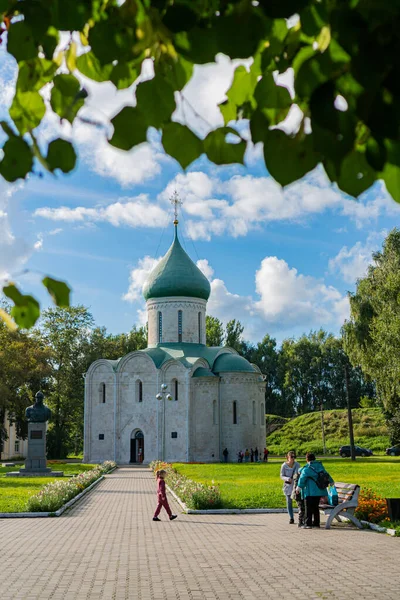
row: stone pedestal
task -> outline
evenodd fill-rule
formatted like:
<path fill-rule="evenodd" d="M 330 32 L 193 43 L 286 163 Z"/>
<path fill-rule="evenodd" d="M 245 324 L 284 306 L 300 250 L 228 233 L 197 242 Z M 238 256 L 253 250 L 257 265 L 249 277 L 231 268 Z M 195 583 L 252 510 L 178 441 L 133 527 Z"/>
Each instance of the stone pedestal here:
<path fill-rule="evenodd" d="M 62 471 L 53 471 L 47 467 L 46 452 L 46 422 L 42 422 L 38 423 L 34 422 L 28 422 L 28 447 L 27 456 L 25 462 L 25 468 L 19 470 L 19 472 L 10 472 L 5 475 L 14 477 L 16 476 L 33 477 L 57 477 L 65 475 Z"/>
<path fill-rule="evenodd" d="M 29 472 L 42 473 L 50 472 L 52 470 L 46 467 L 47 462 L 46 457 L 46 422 L 42 423 L 28 423 L 28 451 L 25 463 L 24 475 Z"/>

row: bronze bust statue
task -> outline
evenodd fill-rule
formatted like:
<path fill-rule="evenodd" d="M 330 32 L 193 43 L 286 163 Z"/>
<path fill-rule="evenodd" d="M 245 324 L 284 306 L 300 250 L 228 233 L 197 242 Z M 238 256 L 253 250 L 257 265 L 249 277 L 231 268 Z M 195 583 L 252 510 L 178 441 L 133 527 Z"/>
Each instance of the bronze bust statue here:
<path fill-rule="evenodd" d="M 43 402 L 44 394 L 40 391 L 35 394 L 35 404 L 34 404 L 26 409 L 25 414 L 28 422 L 33 423 L 43 423 L 49 420 L 51 416 L 51 411 Z"/>

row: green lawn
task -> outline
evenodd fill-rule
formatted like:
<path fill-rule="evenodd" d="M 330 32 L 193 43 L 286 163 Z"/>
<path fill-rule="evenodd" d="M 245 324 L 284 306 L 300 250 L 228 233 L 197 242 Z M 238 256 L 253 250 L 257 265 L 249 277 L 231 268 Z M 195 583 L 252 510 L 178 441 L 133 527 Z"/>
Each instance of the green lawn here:
<path fill-rule="evenodd" d="M 226 464 L 173 464 L 178 472 L 196 481 L 210 485 L 214 484 L 219 486 L 224 508 L 278 508 L 286 506 L 282 490 L 282 482 L 279 477 L 280 467 L 284 459 L 272 459 L 268 463 Z M 353 464 L 350 459 L 331 458 L 324 460 L 325 465 L 334 480 L 358 484 L 362 487 L 368 487 L 384 497 L 400 497 L 400 457 L 373 457 L 369 458 L 359 458 Z M 304 461 L 298 460 L 302 466 Z"/>
<path fill-rule="evenodd" d="M 26 509 L 26 503 L 29 496 L 37 492 L 45 485 L 60 478 L 42 477 L 44 478 L 32 477 L 33 478 L 26 477 L 22 478 L 6 477 L 5 473 L 19 470 L 24 465 L 18 465 L 14 467 L 0 467 L 0 512 L 24 512 Z M 58 470 L 62 471 L 69 476 L 75 475 L 83 471 L 90 470 L 95 465 L 75 463 L 54 463 L 50 462 L 49 466 L 54 470 Z"/>

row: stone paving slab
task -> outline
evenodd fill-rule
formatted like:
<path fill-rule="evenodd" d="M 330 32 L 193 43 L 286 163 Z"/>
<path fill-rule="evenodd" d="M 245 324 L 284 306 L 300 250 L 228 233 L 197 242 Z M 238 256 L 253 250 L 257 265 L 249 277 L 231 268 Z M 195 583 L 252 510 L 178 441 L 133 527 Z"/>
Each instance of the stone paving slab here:
<path fill-rule="evenodd" d="M 247 515 L 182 515 L 178 505 L 171 498 L 171 508 L 180 515 L 171 523 L 163 511 L 159 524 L 151 520 L 156 503 L 155 482 L 151 472 L 144 468 L 121 468 L 106 477 L 103 482 L 60 518 L 40 520 L 0 519 L 0 600 L 7 600 L 174 600 L 266 600 L 270 599 L 335 600 L 365 599 L 398 600 L 400 585 L 400 539 L 338 525 L 329 530 L 302 530 L 288 524 L 288 516 L 279 514 Z"/>

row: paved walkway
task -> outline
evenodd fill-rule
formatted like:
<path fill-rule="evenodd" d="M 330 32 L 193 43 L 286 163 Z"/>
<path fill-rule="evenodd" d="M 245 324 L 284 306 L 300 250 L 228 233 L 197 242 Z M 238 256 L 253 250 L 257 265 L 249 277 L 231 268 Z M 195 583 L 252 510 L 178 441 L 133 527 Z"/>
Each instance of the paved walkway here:
<path fill-rule="evenodd" d="M 366 531 L 359 531 L 339 526 L 331 530 L 302 530 L 288 524 L 288 516 L 280 514 L 246 515 L 182 515 L 173 500 L 170 505 L 179 516 L 177 520 L 168 522 L 165 512 L 161 514 L 162 522 L 154 523 L 151 519 L 155 506 L 155 481 L 146 468 L 120 468 L 109 476 L 72 509 L 60 518 L 48 519 L 0 519 L 0 600 L 98 600 L 134 600 L 261 599 L 341 600 L 360 599 L 398 600 L 400 587 L 400 539 Z"/>

